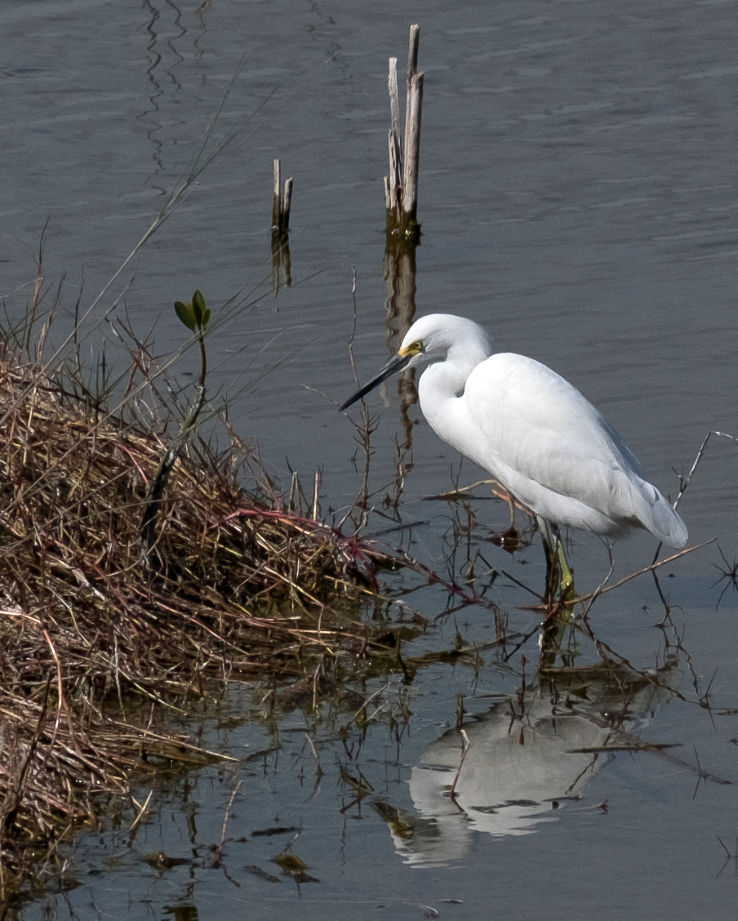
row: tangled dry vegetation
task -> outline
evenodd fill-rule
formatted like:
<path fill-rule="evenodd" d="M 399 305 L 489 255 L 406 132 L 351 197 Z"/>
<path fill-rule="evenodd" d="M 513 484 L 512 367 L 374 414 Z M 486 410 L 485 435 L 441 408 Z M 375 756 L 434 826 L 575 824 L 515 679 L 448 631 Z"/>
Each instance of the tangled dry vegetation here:
<path fill-rule="evenodd" d="M 307 686 L 313 696 L 338 673 L 374 653 L 390 662 L 393 654 L 386 623 L 362 620 L 360 601 L 376 596 L 372 573 L 382 559 L 370 549 L 301 513 L 256 482 L 252 494 L 240 486 L 249 456 L 237 446 L 216 457 L 203 445 L 186 447 L 171 472 L 157 520 L 156 541 L 146 553 L 139 535 L 147 492 L 168 446 L 166 437 L 132 419 L 130 398 L 112 413 L 81 391 L 78 380 L 6 346 L 0 358 L 0 751 L 0 898 L 8 895 L 31 870 L 57 859 L 59 843 L 81 822 L 94 820 L 100 799 L 127 792 L 131 779 L 162 765 L 196 766 L 214 756 L 164 732 L 158 714 L 220 691 L 229 679 L 260 679 Z"/>

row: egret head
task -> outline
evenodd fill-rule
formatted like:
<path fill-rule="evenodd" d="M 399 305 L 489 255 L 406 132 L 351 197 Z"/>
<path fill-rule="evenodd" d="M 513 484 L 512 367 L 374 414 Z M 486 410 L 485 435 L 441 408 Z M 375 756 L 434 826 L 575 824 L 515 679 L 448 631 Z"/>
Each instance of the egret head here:
<path fill-rule="evenodd" d="M 489 356 L 491 349 L 486 331 L 475 322 L 466 318 L 448 314 L 429 314 L 415 321 L 404 336 L 398 355 L 403 356 L 408 355 L 414 358 L 420 355 L 410 366 L 426 361 L 437 361 L 449 358 L 454 359 L 457 353 L 465 356 L 471 353 L 475 361 L 480 361 Z"/>
<path fill-rule="evenodd" d="M 476 360 L 481 360 L 490 354 L 489 341 L 485 332 L 479 325 L 465 318 L 444 314 L 429 314 L 414 322 L 405 335 L 398 351 L 376 375 L 340 406 L 339 411 L 344 411 L 392 375 L 425 363 L 441 361 L 457 352 L 466 356 L 473 354 Z"/>

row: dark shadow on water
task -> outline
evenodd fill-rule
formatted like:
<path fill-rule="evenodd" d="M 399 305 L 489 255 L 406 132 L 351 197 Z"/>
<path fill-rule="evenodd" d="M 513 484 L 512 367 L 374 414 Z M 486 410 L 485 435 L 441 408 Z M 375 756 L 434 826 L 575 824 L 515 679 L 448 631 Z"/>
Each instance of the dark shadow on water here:
<path fill-rule="evenodd" d="M 147 135 L 152 147 L 153 167 L 147 178 L 146 182 L 162 196 L 169 192 L 165 179 L 159 179 L 165 171 L 163 153 L 166 141 L 165 132 L 168 125 L 162 113 L 170 104 L 175 104 L 182 88 L 177 72 L 185 59 L 175 45 L 188 32 L 183 24 L 181 11 L 169 0 L 163 4 L 161 10 L 153 0 L 145 0 L 142 9 L 150 15 L 144 28 L 147 37 L 147 60 L 146 75 L 150 84 L 149 93 L 150 107 L 135 117 L 146 125 Z M 171 23 L 171 27 L 175 32 L 175 37 L 167 37 L 165 32 L 167 10 Z M 163 102 L 168 99 L 168 105 L 163 107 Z"/>
<path fill-rule="evenodd" d="M 385 309 L 386 338 L 389 356 L 397 351 L 405 334 L 414 321 L 416 313 L 416 252 L 417 242 L 394 238 L 388 234 L 383 262 L 383 274 L 386 286 Z M 411 408 L 418 403 L 418 397 L 415 372 L 411 370 L 399 375 L 397 386 L 400 399 L 399 410 L 400 430 L 397 437 L 396 458 L 397 475 L 389 502 L 396 507 L 402 494 L 405 474 L 414 468 L 412 430 L 416 423 L 411 416 Z"/>

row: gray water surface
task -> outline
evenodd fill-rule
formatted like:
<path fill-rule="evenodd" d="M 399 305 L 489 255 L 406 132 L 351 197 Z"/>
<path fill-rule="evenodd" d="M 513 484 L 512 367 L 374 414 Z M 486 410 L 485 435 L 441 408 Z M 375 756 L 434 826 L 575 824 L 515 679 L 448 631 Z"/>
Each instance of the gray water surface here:
<path fill-rule="evenodd" d="M 61 284 L 61 323 L 78 300 L 85 311 L 191 166 L 208 125 L 230 87 L 209 149 L 229 139 L 168 220 L 90 313 L 87 351 L 93 363 L 111 318 L 123 314 L 165 354 L 184 339 L 170 305 L 200 287 L 215 310 L 240 290 L 246 308 L 210 337 L 211 394 L 231 395 L 230 419 L 243 437 L 256 440 L 271 470 L 288 479 L 286 460 L 308 480 L 321 468 L 324 516 L 340 516 L 362 484 L 353 426 L 335 408 L 355 387 L 347 351 L 356 312 L 358 373 L 363 381 L 386 360 L 383 176 L 386 171 L 386 68 L 390 54 L 405 60 L 409 23 L 421 23 L 420 65 L 425 74 L 416 301 L 418 313 L 451 310 L 483 322 L 501 348 L 533 355 L 566 376 L 592 399 L 625 436 L 658 487 L 673 496 L 709 430 L 738 435 L 735 368 L 738 265 L 736 2 L 476 2 L 410 4 L 215 0 L 205 3 L 40 0 L 0 5 L 2 112 L 2 293 L 8 313 L 19 315 L 30 295 L 43 225 L 47 303 Z M 257 698 L 235 688 L 216 714 L 186 731 L 239 760 L 234 769 L 208 769 L 154 788 L 152 817 L 131 841 L 126 831 L 83 835 L 71 856 L 79 887 L 26 906 L 22 918 L 339 918 L 578 919 L 734 919 L 738 913 L 736 753 L 738 594 L 720 575 L 738 557 L 738 444 L 713 436 L 680 507 L 693 543 L 718 540 L 666 567 L 660 584 L 672 614 L 662 630 L 663 605 L 651 576 L 634 580 L 598 600 L 589 619 L 598 639 L 656 680 L 614 689 L 599 673 L 585 674 L 577 688 L 540 686 L 535 635 L 505 662 L 498 650 L 482 650 L 476 663 L 425 667 L 408 686 L 399 676 L 369 681 L 364 694 L 377 694 L 366 733 L 351 722 L 352 711 L 265 718 Z M 417 525 L 396 537 L 426 564 L 459 577 L 478 551 L 490 566 L 536 588 L 542 580 L 539 544 L 510 557 L 486 539 L 507 522 L 507 508 L 478 489 L 478 523 L 468 543 L 457 544 L 465 511 L 428 497 L 480 476 L 430 433 L 413 405 L 399 518 Z M 293 285 L 273 294 L 270 253 L 271 171 L 275 155 L 295 181 L 291 237 Z M 396 471 L 396 445 L 407 437 L 396 384 L 369 401 L 378 418 L 370 477 L 379 507 Z M 411 657 L 453 646 L 457 629 L 469 645 L 494 636 L 494 612 L 482 606 L 442 619 L 404 652 Z M 529 594 L 501 575 L 488 590 L 517 632 L 535 628 Z M 579 590 L 595 587 L 608 570 L 608 550 L 596 539 L 572 536 Z M 616 579 L 650 562 L 654 541 L 640 535 L 615 546 Z M 455 730 L 460 697 L 472 746 L 455 803 L 446 796 L 462 748 Z M 429 619 L 447 609 L 446 591 L 428 588 L 406 600 Z M 271 858 L 288 846 L 308 865 L 304 883 L 284 875 Z M 160 850 L 183 861 L 164 871 L 143 858 Z M 670 746 L 659 752 L 633 752 L 639 739 Z M 222 866 L 209 858 L 225 829 Z M 349 779 L 362 776 L 370 785 L 359 798 Z M 192 369 L 187 355 L 176 366 L 185 382 Z M 377 514 L 368 527 L 381 532 L 388 522 Z"/>

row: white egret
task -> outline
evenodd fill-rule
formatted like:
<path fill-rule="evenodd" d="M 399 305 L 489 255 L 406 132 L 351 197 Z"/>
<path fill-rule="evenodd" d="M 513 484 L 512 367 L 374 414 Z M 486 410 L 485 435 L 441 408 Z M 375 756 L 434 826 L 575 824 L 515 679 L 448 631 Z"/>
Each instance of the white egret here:
<path fill-rule="evenodd" d="M 682 548 L 687 542 L 687 527 L 659 490 L 644 478 L 637 460 L 616 431 L 581 393 L 558 374 L 534 359 L 513 353 L 494 352 L 485 331 L 470 319 L 444 314 L 432 314 L 419 318 L 408 330 L 397 353 L 382 370 L 339 408 L 343 411 L 394 373 L 425 364 L 418 386 L 421 411 L 438 436 L 497 479 L 513 497 L 536 516 L 545 544 L 550 577 L 559 579 L 562 596 L 574 593 L 572 576 L 558 538 L 559 524 L 615 537 L 635 528 L 643 528 L 671 547 Z M 561 570 L 554 576 L 557 557 Z"/>

